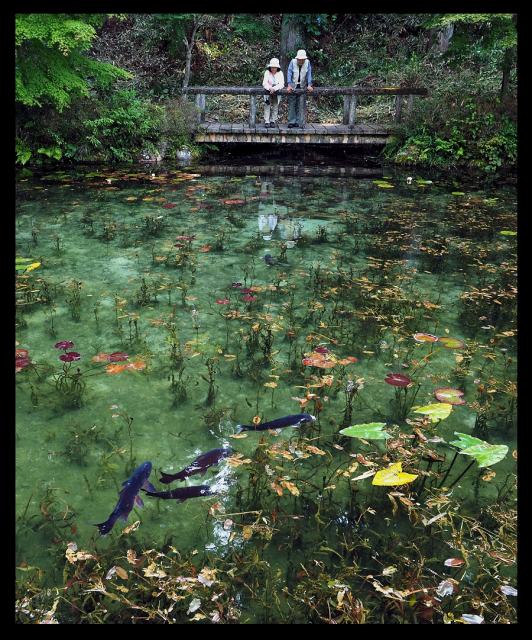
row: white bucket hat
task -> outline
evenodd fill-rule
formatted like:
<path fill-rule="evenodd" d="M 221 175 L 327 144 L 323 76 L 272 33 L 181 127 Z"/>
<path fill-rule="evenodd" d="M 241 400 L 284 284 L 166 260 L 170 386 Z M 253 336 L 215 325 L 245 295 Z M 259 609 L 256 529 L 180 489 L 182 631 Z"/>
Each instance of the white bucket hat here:
<path fill-rule="evenodd" d="M 267 66 L 267 68 L 273 67 L 277 68 L 281 68 L 280 67 L 279 59 L 275 58 L 272 58 Z"/>
<path fill-rule="evenodd" d="M 299 59 L 307 59 L 306 51 L 302 49 L 300 50 L 298 50 L 297 53 L 296 58 Z"/>

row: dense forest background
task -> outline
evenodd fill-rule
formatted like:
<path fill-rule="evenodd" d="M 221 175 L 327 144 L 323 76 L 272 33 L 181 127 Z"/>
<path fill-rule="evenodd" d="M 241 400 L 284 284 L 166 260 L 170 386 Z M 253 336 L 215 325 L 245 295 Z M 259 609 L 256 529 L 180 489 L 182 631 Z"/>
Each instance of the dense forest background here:
<path fill-rule="evenodd" d="M 389 161 L 420 166 L 477 171 L 490 176 L 515 168 L 517 153 L 517 19 L 513 14 L 361 14 L 20 14 L 16 16 L 16 163 L 22 166 L 45 162 L 136 161 L 142 152 L 172 158 L 183 145 L 193 149 L 192 134 L 196 122 L 193 100 L 182 99 L 177 90 L 190 85 L 260 85 L 266 64 L 272 56 L 280 57 L 283 71 L 298 48 L 305 48 L 312 64 L 316 84 L 324 86 L 420 86 L 428 88 L 429 96 L 416 99 L 410 119 L 394 127 L 394 138 L 383 153 Z M 209 98 L 207 119 L 239 122 L 247 119 L 247 102 L 240 97 Z M 393 99 L 382 96 L 362 99 L 356 113 L 359 121 L 393 124 Z M 309 99 L 309 120 L 315 122 L 341 122 L 341 97 Z"/>

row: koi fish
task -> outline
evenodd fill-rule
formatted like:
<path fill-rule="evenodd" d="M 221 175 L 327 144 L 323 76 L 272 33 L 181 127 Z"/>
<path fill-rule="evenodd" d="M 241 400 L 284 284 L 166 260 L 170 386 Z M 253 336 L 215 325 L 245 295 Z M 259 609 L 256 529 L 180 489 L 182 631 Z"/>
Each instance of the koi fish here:
<path fill-rule="evenodd" d="M 191 476 L 200 473 L 204 476 L 208 468 L 219 463 L 219 461 L 228 456 L 232 455 L 233 451 L 231 448 L 216 448 L 198 456 L 194 461 L 182 470 L 174 474 L 161 473 L 160 483 L 167 484 L 175 480 L 182 481 Z"/>
<path fill-rule="evenodd" d="M 154 490 L 145 491 L 147 495 L 164 499 L 174 499 L 180 502 L 184 501 L 190 498 L 197 497 L 207 496 L 215 494 L 208 485 L 197 485 L 188 487 L 176 488 L 172 490 L 158 492 Z"/>
<path fill-rule="evenodd" d="M 287 427 L 298 427 L 305 423 L 316 421 L 315 417 L 309 414 L 296 414 L 294 415 L 290 415 L 268 422 L 263 423 L 256 425 L 237 425 L 237 433 L 244 431 L 261 431 L 271 429 L 271 430 Z"/>
<path fill-rule="evenodd" d="M 151 491 L 155 491 L 154 487 L 148 480 L 150 474 L 152 469 L 152 462 L 146 461 L 136 468 L 128 479 L 124 481 L 119 495 L 119 499 L 112 513 L 106 521 L 95 525 L 97 526 L 101 535 L 106 535 L 113 527 L 118 518 L 127 521 L 129 515 L 135 505 L 139 507 L 144 506 L 142 500 L 138 494 L 141 488 Z"/>

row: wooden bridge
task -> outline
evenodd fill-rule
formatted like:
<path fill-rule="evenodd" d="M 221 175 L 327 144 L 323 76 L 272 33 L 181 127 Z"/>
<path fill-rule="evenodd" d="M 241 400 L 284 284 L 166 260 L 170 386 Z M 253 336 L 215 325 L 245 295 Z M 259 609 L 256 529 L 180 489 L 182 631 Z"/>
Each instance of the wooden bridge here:
<path fill-rule="evenodd" d="M 295 95 L 299 101 L 299 120 L 297 128 L 288 128 L 288 124 L 278 124 L 272 128 L 257 123 L 257 96 L 269 95 L 263 87 L 189 87 L 181 92 L 196 96 L 197 119 L 198 125 L 195 137 L 196 142 L 225 143 L 307 144 L 385 145 L 390 139 L 390 127 L 380 125 L 356 123 L 357 96 L 367 96 L 386 95 L 395 96 L 394 121 L 399 122 L 411 113 L 414 96 L 427 96 L 427 89 L 415 87 L 384 87 L 380 88 L 360 87 L 315 87 L 313 91 L 298 89 L 289 92 L 285 89 L 278 91 L 278 95 Z M 205 123 L 205 116 L 207 95 L 248 95 L 250 100 L 249 123 Z M 343 95 L 343 124 L 329 124 L 307 123 L 307 98 Z"/>

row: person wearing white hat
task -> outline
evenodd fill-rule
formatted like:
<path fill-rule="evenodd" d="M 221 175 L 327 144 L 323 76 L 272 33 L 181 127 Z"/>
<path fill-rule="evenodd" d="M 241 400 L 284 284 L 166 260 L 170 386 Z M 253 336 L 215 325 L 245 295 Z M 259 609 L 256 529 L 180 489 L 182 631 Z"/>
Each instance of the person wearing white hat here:
<path fill-rule="evenodd" d="M 264 118 L 266 127 L 273 128 L 276 124 L 280 97 L 276 92 L 284 87 L 284 75 L 280 68 L 279 60 L 276 58 L 272 58 L 269 63 L 264 74 L 263 82 L 263 86 L 270 94 L 264 97 Z"/>
<path fill-rule="evenodd" d="M 297 51 L 296 57 L 292 59 L 288 67 L 287 76 L 287 81 L 288 85 L 287 90 L 289 94 L 294 89 L 302 89 L 307 88 L 307 91 L 313 92 L 312 79 L 312 70 L 311 65 L 305 50 L 301 49 Z M 288 108 L 289 112 L 288 117 L 288 128 L 299 127 L 299 96 L 291 95 L 288 98 Z"/>

